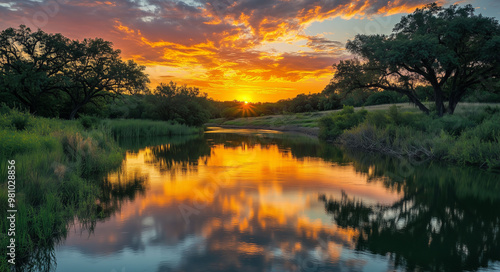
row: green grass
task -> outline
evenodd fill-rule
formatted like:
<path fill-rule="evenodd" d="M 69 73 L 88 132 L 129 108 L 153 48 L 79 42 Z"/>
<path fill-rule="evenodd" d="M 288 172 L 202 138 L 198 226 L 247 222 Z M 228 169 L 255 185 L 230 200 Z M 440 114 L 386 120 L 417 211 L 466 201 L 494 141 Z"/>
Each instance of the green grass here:
<path fill-rule="evenodd" d="M 76 216 L 83 220 L 95 220 L 100 175 L 118 167 L 123 159 L 123 152 L 114 140 L 110 130 L 104 127 L 98 130 L 84 130 L 80 122 L 41 118 L 35 118 L 27 114 L 15 111 L 0 115 L 0 177 L 0 206 L 7 208 L 7 160 L 15 160 L 16 172 L 16 206 L 17 210 L 16 233 L 16 262 L 24 265 L 26 271 L 45 266 L 50 259 L 50 253 L 56 243 L 66 235 L 68 222 Z M 6 248 L 8 238 L 3 230 L 0 234 L 0 271 L 8 271 Z M 6 220 L 0 220 L 0 227 L 4 230 L 8 229 Z M 6 209 L 0 209 L 0 215 L 3 219 L 7 216 Z"/>
<path fill-rule="evenodd" d="M 464 111 L 438 118 L 433 115 L 425 115 L 421 113 L 400 111 L 395 106 L 386 111 L 369 112 L 364 122 L 354 127 L 345 129 L 342 134 L 328 134 L 343 146 L 349 149 L 360 149 L 402 157 L 409 157 L 415 159 L 437 159 L 452 162 L 461 165 L 473 165 L 496 170 L 500 169 L 500 108 L 486 108 L 473 111 Z"/>
<path fill-rule="evenodd" d="M 187 125 L 180 124 L 173 122 L 127 119 L 123 119 L 119 120 L 105 120 L 102 124 L 104 127 L 109 128 L 112 134 L 116 138 L 146 137 L 161 136 L 190 135 L 201 133 L 200 132 L 200 128 L 187 126 Z"/>
<path fill-rule="evenodd" d="M 332 111 L 309 112 L 292 114 L 272 115 L 256 117 L 251 117 L 239 118 L 231 120 L 226 120 L 222 118 L 214 119 L 210 120 L 209 125 L 213 126 L 220 125 L 226 125 L 248 127 L 256 126 L 254 127 L 281 128 L 295 128 L 299 127 L 308 128 L 315 128 L 319 127 L 319 120 L 323 117 L 342 110 L 330 110 Z M 386 111 L 393 105 L 397 105 L 398 109 L 403 112 L 409 112 L 420 113 L 419 109 L 413 105 L 408 103 L 400 103 L 396 104 L 387 104 L 353 108 L 356 110 L 364 109 L 369 112 L 378 111 Z M 470 112 L 474 112 L 485 107 L 499 105 L 492 103 L 459 103 L 456 110 L 456 114 L 466 114 Z M 432 105 L 431 103 L 427 103 L 428 107 Z"/>

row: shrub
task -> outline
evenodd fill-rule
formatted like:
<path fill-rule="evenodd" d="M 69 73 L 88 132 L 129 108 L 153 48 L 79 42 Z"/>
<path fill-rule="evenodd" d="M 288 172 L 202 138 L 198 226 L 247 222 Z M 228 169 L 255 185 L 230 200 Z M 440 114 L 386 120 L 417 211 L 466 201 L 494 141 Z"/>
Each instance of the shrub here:
<path fill-rule="evenodd" d="M 458 136 L 467 128 L 471 128 L 477 124 L 475 122 L 465 117 L 457 115 L 446 115 L 440 118 L 436 118 L 429 123 L 428 128 L 429 130 L 438 131 L 443 130 L 451 135 Z"/>
<path fill-rule="evenodd" d="M 383 91 L 379 92 L 376 92 L 370 95 L 367 99 L 366 103 L 364 104 L 365 106 L 372 105 L 390 104 L 397 103 L 401 95 L 393 91 Z"/>
<path fill-rule="evenodd" d="M 28 127 L 29 123 L 29 116 L 30 115 L 17 112 L 15 112 L 15 113 L 12 117 L 11 121 L 12 125 L 16 130 L 20 131 L 24 130 Z"/>
<path fill-rule="evenodd" d="M 366 122 L 359 126 L 345 132 L 339 137 L 339 142 L 346 147 L 356 149 L 361 149 L 378 152 L 395 156 L 406 156 L 414 158 L 425 158 L 432 157 L 432 138 L 430 138 L 422 132 L 409 127 L 404 126 L 388 125 L 385 129 L 378 128 Z"/>
<path fill-rule="evenodd" d="M 489 108 L 464 115 L 447 115 L 441 118 L 434 116 L 429 116 L 419 113 L 400 112 L 395 105 L 386 112 L 370 112 L 366 119 L 361 125 L 346 131 L 340 136 L 339 141 L 344 147 L 374 151 L 392 155 L 423 158 L 434 158 L 443 159 L 461 164 L 475 165 L 491 169 L 500 169 L 500 114 L 497 110 Z"/>
<path fill-rule="evenodd" d="M 80 124 L 86 129 L 96 128 L 100 122 L 99 118 L 91 116 L 81 116 L 79 119 Z"/>
<path fill-rule="evenodd" d="M 366 123 L 370 124 L 376 127 L 384 127 L 390 122 L 385 112 L 379 111 L 375 111 L 373 112 L 369 112 L 367 115 Z"/>
<path fill-rule="evenodd" d="M 367 111 L 363 109 L 355 112 L 353 106 L 344 106 L 344 108 L 339 112 L 334 113 L 321 118 L 319 121 L 320 129 L 319 137 L 326 140 L 335 140 L 339 136 L 346 130 L 358 125 L 364 120 L 367 114 Z"/>

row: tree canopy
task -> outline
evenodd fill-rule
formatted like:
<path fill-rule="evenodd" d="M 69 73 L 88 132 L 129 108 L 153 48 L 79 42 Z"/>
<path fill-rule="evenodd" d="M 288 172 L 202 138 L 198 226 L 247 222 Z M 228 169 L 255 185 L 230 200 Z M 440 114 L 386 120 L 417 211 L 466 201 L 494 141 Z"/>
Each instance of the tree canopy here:
<path fill-rule="evenodd" d="M 19 29 L 8 28 L 0 33 L 0 90 L 11 94 L 21 103 L 33 113 L 38 111 L 46 99 L 56 95 L 62 83 L 61 72 L 70 59 L 70 40 L 59 34 L 48 34 L 40 30 L 34 32 L 22 25 Z"/>
<path fill-rule="evenodd" d="M 112 49 L 112 43 L 99 38 L 95 39 L 86 39 L 81 42 L 75 42 L 73 52 L 72 59 L 65 67 L 63 73 L 65 77 L 71 79 L 61 88 L 70 98 L 72 105 L 72 110 L 70 114 L 70 119 L 73 119 L 79 109 L 88 103 L 93 103 L 97 99 L 101 99 L 109 97 L 115 97 L 123 93 L 127 93 L 132 94 L 147 90 L 148 77 L 143 72 L 145 67 L 137 65 L 133 60 L 122 61 L 119 56 L 121 51 Z"/>
<path fill-rule="evenodd" d="M 116 96 L 123 93 L 132 93 L 146 90 L 149 81 L 143 67 L 130 60 L 124 62 L 120 57 L 120 50 L 112 49 L 112 43 L 98 38 L 97 39 L 71 40 L 59 34 L 48 34 L 40 30 L 34 32 L 22 24 L 19 29 L 9 28 L 0 32 L 0 93 L 12 95 L 15 99 L 32 113 L 37 113 L 51 109 L 55 106 L 67 108 L 68 113 L 66 117 L 73 119 L 83 106 L 90 103 L 95 103 L 100 99 Z"/>
<path fill-rule="evenodd" d="M 457 104 L 467 92 L 479 86 L 497 82 L 500 74 L 500 27 L 496 19 L 474 14 L 474 9 L 470 4 L 463 7 L 455 5 L 444 8 L 433 3 L 406 16 L 394 27 L 391 35 L 357 35 L 353 41 L 349 40 L 346 45 L 347 50 L 355 55 L 354 59 L 342 61 L 335 65 L 336 72 L 331 82 L 337 89 L 346 92 L 362 89 L 368 89 L 373 91 L 388 90 L 404 94 L 424 112 L 429 113 L 429 109 L 419 98 L 416 92 L 417 87 L 428 86 L 432 87 L 437 113 L 440 117 L 445 113 L 453 114 Z M 447 100 L 448 106 L 444 107 Z"/>

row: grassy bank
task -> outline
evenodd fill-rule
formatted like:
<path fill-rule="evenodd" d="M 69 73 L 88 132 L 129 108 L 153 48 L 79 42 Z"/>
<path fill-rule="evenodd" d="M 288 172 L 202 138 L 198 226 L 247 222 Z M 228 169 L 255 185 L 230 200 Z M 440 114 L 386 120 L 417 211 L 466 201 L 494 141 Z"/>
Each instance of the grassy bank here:
<path fill-rule="evenodd" d="M 317 135 L 324 140 L 337 142 L 346 148 L 366 150 L 400 157 L 404 156 L 416 159 L 438 159 L 448 161 L 462 165 L 472 165 L 493 169 L 500 168 L 500 116 L 497 109 L 500 105 L 496 103 L 459 103 L 454 115 L 440 118 L 434 115 L 425 115 L 412 105 L 407 103 L 370 106 L 359 108 L 350 107 L 341 110 L 241 118 L 230 120 L 220 118 L 211 120 L 209 125 L 236 128 L 265 128 L 286 131 L 294 131 Z"/>
<path fill-rule="evenodd" d="M 272 115 L 256 117 L 251 117 L 231 119 L 217 118 L 219 119 L 211 119 L 207 126 L 236 126 L 247 127 L 270 128 L 272 129 L 281 128 L 286 130 L 288 128 L 292 130 L 296 128 L 316 129 L 320 126 L 319 121 L 323 117 L 342 110 L 333 110 L 329 111 L 324 111 L 286 114 L 278 115 Z M 388 110 L 392 105 L 396 105 L 401 111 L 410 112 L 419 112 L 418 108 L 411 104 L 407 103 L 401 103 L 397 104 L 389 104 L 369 106 L 362 108 L 369 112 Z M 458 114 L 487 107 L 496 105 L 497 104 L 475 103 L 460 103 L 457 107 L 456 111 Z M 356 110 L 363 109 L 360 107 L 354 109 Z"/>
<path fill-rule="evenodd" d="M 197 127 L 193 127 L 173 122 L 127 119 L 123 119 L 119 120 L 106 120 L 102 122 L 102 126 L 109 128 L 112 134 L 116 138 L 130 138 L 164 136 L 175 136 L 199 134 L 202 130 Z"/>
<path fill-rule="evenodd" d="M 356 111 L 352 108 L 345 108 L 340 112 L 324 117 L 320 121 L 320 137 L 326 140 L 335 141 L 349 149 L 359 149 L 403 157 L 408 157 L 415 160 L 436 159 L 448 161 L 462 165 L 471 165 L 493 169 L 500 169 L 500 109 L 492 107 L 481 109 L 462 110 L 454 115 L 449 115 L 439 118 L 433 115 L 427 115 L 417 112 L 408 112 L 402 111 L 396 106 L 392 106 L 388 110 L 369 112 L 365 110 Z"/>
<path fill-rule="evenodd" d="M 16 188 L 15 203 L 17 211 L 16 218 L 16 263 L 25 270 L 29 270 L 33 267 L 45 267 L 50 261 L 50 251 L 59 240 L 65 237 L 67 230 L 67 225 L 75 216 L 83 221 L 94 220 L 99 216 L 96 201 L 98 186 L 96 181 L 100 175 L 119 166 L 123 158 L 123 153 L 114 140 L 109 130 L 85 130 L 79 122 L 40 118 L 35 118 L 27 114 L 13 111 L 0 114 L 0 175 L 2 179 L 0 186 L 0 206 L 7 207 L 7 160 L 15 160 L 15 168 Z M 2 220 L 0 226 L 3 230 L 0 236 L 1 255 L 0 260 L 0 271 L 8 271 L 6 249 L 8 238 L 5 230 L 9 229 L 7 220 Z M 0 209 L 0 217 L 7 218 L 6 209 Z"/>
<path fill-rule="evenodd" d="M 56 119 L 36 118 L 28 114 L 1 107 L 0 120 L 0 175 L 2 179 L 0 183 L 0 207 L 7 207 L 8 202 L 7 175 L 8 160 L 15 160 L 16 190 L 16 263 L 25 270 L 46 269 L 52 258 L 51 252 L 56 244 L 66 236 L 68 224 L 76 217 L 80 223 L 88 224 L 107 215 L 105 205 L 99 197 L 102 193 L 106 173 L 120 166 L 125 153 L 118 145 L 115 139 L 122 139 L 154 136 L 198 134 L 200 129 L 167 122 L 140 120 L 100 120 L 90 117 L 84 117 L 77 121 L 69 121 Z M 7 220 L 2 220 L 0 226 L 3 230 L 0 235 L 0 271 L 9 271 L 6 252 L 9 237 L 5 231 L 9 228 Z M 0 209 L 0 217 L 7 218 L 6 209 Z"/>

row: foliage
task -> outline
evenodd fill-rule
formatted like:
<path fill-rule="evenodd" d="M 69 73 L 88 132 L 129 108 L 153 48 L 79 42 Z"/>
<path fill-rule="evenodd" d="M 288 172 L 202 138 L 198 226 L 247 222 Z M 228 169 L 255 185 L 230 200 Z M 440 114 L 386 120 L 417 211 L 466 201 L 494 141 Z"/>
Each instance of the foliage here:
<path fill-rule="evenodd" d="M 97 104 L 109 97 L 115 97 L 125 92 L 132 93 L 146 90 L 146 85 L 149 81 L 144 72 L 145 67 L 139 66 L 133 61 L 123 61 L 120 57 L 120 50 L 113 50 L 112 43 L 98 38 L 94 39 L 84 39 L 83 41 L 71 40 L 59 34 L 48 34 L 40 30 L 34 32 L 22 24 L 19 29 L 9 28 L 0 32 L 0 99 L 14 108 L 16 102 L 34 114 L 53 117 L 62 116 L 74 119 L 81 108 L 90 103 Z"/>
<path fill-rule="evenodd" d="M 252 103 L 244 104 L 243 102 L 235 101 L 226 101 L 222 102 L 218 101 L 210 101 L 212 105 L 211 110 L 211 118 L 221 118 L 232 119 L 244 117 L 255 117 L 260 116 L 284 114 L 322 111 L 340 109 L 342 105 L 341 100 L 342 99 L 335 94 L 321 93 L 317 93 L 313 94 L 300 94 L 293 98 L 287 99 L 283 99 L 273 103 L 269 102 L 261 103 Z"/>
<path fill-rule="evenodd" d="M 83 127 L 88 130 L 89 129 L 96 128 L 100 122 L 100 119 L 96 117 L 92 116 L 81 116 L 78 120 Z"/>
<path fill-rule="evenodd" d="M 461 164 L 475 165 L 486 168 L 495 169 L 500 168 L 500 112 L 491 108 L 487 108 L 481 112 L 477 112 L 470 114 L 447 115 L 441 118 L 414 113 L 402 112 L 394 106 L 387 111 L 369 112 L 365 122 L 356 127 L 346 131 L 340 136 L 339 141 L 343 146 L 353 149 L 361 149 L 388 154 L 399 157 L 409 157 L 415 159 L 424 159 L 433 158 L 451 161 Z"/>
<path fill-rule="evenodd" d="M 28 127 L 29 123 L 29 118 L 28 114 L 25 114 L 13 111 L 12 113 L 13 115 L 11 121 L 12 125 L 15 129 L 19 131 L 24 130 Z"/>
<path fill-rule="evenodd" d="M 70 56 L 70 40 L 59 34 L 48 34 L 40 30 L 33 32 L 28 28 L 23 25 L 18 29 L 9 28 L 0 32 L 0 92 L 4 94 L 8 93 L 7 99 L 13 98 L 26 107 L 32 113 L 38 112 L 46 108 L 50 108 L 46 102 L 50 102 L 53 97 L 57 96 L 61 85 L 64 80 L 60 72 Z"/>
<path fill-rule="evenodd" d="M 103 122 L 103 126 L 109 129 L 112 135 L 116 138 L 131 138 L 161 136 L 186 135 L 198 134 L 201 130 L 195 127 L 191 127 L 183 124 L 179 124 L 174 121 L 170 122 L 146 120 L 135 120 L 131 119 L 125 120 L 118 120 L 107 120 Z"/>
<path fill-rule="evenodd" d="M 425 106 L 416 91 L 417 87 L 431 86 L 438 116 L 443 116 L 445 112 L 452 114 L 457 104 L 467 92 L 481 85 L 494 85 L 498 83 L 500 57 L 497 53 L 500 49 L 500 27 L 497 21 L 493 18 L 474 15 L 474 9 L 470 4 L 463 7 L 453 5 L 447 8 L 443 8 L 435 4 L 430 4 L 404 17 L 395 27 L 391 35 L 357 35 L 354 40 L 348 41 L 346 48 L 361 59 L 344 60 L 335 65 L 336 73 L 331 83 L 342 92 L 351 92 L 358 89 L 395 91 L 406 96 L 424 112 L 429 114 L 429 109 Z M 445 100 L 449 101 L 448 107 L 443 106 Z"/>
<path fill-rule="evenodd" d="M 187 87 L 186 85 L 180 86 L 173 82 L 167 84 L 162 83 L 155 89 L 154 94 L 145 96 L 145 102 L 148 106 L 143 117 L 148 119 L 168 121 L 170 120 L 190 126 L 201 126 L 210 119 L 210 106 L 206 94 L 201 94 L 198 88 L 192 87 Z"/>
<path fill-rule="evenodd" d="M 15 160 L 16 172 L 16 206 L 18 213 L 23 215 L 16 220 L 16 262 L 18 267 L 24 267 L 26 271 L 38 270 L 36 268 L 45 267 L 53 261 L 50 253 L 56 243 L 66 236 L 68 224 L 77 215 L 81 223 L 87 220 L 95 222 L 99 205 L 97 201 L 99 189 L 98 176 L 119 166 L 123 158 L 123 153 L 106 129 L 84 131 L 77 122 L 35 117 L 12 109 L 9 113 L 0 114 L 0 160 Z M 13 126 L 7 125 L 20 116 L 27 118 L 30 125 L 19 131 Z M 0 184 L 0 205 L 7 205 L 7 186 L 5 178 Z M 0 176 L 7 176 L 7 164 L 0 164 Z M 6 255 L 3 249 L 0 259 L 1 265 L 6 264 Z M 0 243 L 5 250 L 6 236 L 0 234 Z M 8 220 L 1 220 L 0 225 L 2 229 L 7 229 Z M 7 215 L 6 210 L 1 210 L 0 214 L 4 219 Z"/>
<path fill-rule="evenodd" d="M 392 91 L 380 91 L 382 92 L 377 92 L 373 93 L 369 96 L 368 97 L 364 105 L 366 106 L 371 105 L 392 104 L 401 102 L 405 102 L 401 95 L 396 92 Z"/>
<path fill-rule="evenodd" d="M 98 38 L 94 39 L 85 39 L 81 42 L 72 42 L 72 59 L 68 62 L 63 71 L 65 76 L 70 79 L 69 83 L 63 85 L 62 89 L 70 98 L 72 105 L 72 110 L 70 114 L 70 119 L 74 119 L 79 109 L 88 103 L 92 103 L 98 99 L 104 99 L 108 97 L 116 97 L 121 94 L 126 93 L 133 93 L 146 91 L 146 85 L 150 81 L 144 73 L 145 67 L 139 66 L 131 60 L 125 62 L 121 60 L 119 56 L 121 51 L 112 49 L 112 43 L 101 39 Z"/>
<path fill-rule="evenodd" d="M 356 126 L 364 120 L 366 116 L 367 112 L 366 110 L 360 110 L 355 112 L 353 106 L 344 106 L 343 110 L 323 117 L 319 120 L 320 130 L 319 137 L 325 140 L 335 140 L 339 136 L 346 130 Z"/>

